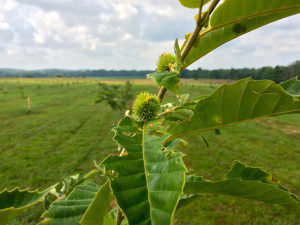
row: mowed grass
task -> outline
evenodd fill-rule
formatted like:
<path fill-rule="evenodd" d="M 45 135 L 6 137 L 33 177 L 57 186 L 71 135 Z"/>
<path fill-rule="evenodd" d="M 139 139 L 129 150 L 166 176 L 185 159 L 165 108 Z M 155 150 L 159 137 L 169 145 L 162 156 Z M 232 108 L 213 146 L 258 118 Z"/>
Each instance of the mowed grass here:
<path fill-rule="evenodd" d="M 99 162 L 105 158 L 108 154 L 117 152 L 117 145 L 112 140 L 113 134 L 110 129 L 121 119 L 119 113 L 114 111 L 105 103 L 95 104 L 98 88 L 97 83 L 104 80 L 86 79 L 0 79 L 0 190 L 5 187 L 12 188 L 17 186 L 43 189 L 55 183 L 64 177 L 76 172 L 84 173 L 94 168 L 94 161 Z M 182 151 L 187 154 L 184 159 L 189 168 L 193 168 L 195 173 L 211 180 L 220 180 L 229 169 L 235 159 L 249 165 L 260 167 L 269 172 L 284 185 L 290 188 L 295 194 L 300 195 L 300 114 L 293 114 L 253 121 L 222 129 L 220 135 L 216 135 L 212 132 L 203 133 L 210 145 L 208 149 L 199 135 L 186 138 L 189 143 L 186 147 L 180 147 Z M 300 213 L 286 208 L 224 196 L 207 196 L 197 200 L 189 206 L 177 212 L 175 220 L 177 225 L 220 224 L 279 224 L 296 225 L 300 224 Z M 207 81 L 182 81 L 182 93 L 190 93 L 192 98 L 201 95 L 207 95 L 213 92 L 218 86 L 215 82 Z M 43 207 L 40 205 L 32 210 L 27 211 L 10 224 L 36 224 Z M 131 80 L 136 94 L 144 90 L 156 93 L 157 87 L 147 80 Z M 168 93 L 164 101 L 177 101 L 172 94 Z M 108 83 L 124 83 L 124 80 L 105 80 Z M 31 101 L 31 112 L 27 108 L 27 96 Z"/>

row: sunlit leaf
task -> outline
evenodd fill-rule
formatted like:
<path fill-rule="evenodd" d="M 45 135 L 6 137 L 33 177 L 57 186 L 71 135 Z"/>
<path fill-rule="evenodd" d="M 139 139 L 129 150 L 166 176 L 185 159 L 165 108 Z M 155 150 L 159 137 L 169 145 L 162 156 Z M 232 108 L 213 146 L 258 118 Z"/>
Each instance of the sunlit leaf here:
<path fill-rule="evenodd" d="M 199 100 L 193 109 L 189 105 L 189 109 L 194 111 L 194 115 L 183 121 L 179 121 L 171 125 L 168 131 L 172 134 L 172 137 L 168 139 L 168 141 L 180 137 L 198 133 L 209 130 L 213 130 L 243 122 L 259 118 L 284 114 L 300 112 L 300 97 L 289 95 L 281 86 L 276 84 L 272 81 L 265 80 L 255 81 L 250 78 L 247 78 L 230 85 L 225 84 L 218 88 L 214 93 L 207 97 Z"/>
<path fill-rule="evenodd" d="M 179 0 L 182 5 L 189 8 L 199 8 L 201 4 L 202 1 L 203 1 L 203 5 L 211 1 L 212 0 L 183 0 Z"/>
<path fill-rule="evenodd" d="M 166 87 L 169 90 L 176 94 L 180 93 L 179 92 L 180 86 L 180 79 L 178 78 L 179 74 L 176 72 L 171 72 L 165 71 L 167 72 L 157 72 L 146 75 L 148 76 L 146 77 L 151 79 L 161 87 L 162 86 Z"/>
<path fill-rule="evenodd" d="M 181 51 L 179 45 L 177 37 L 174 44 L 175 60 L 175 71 L 179 73 L 181 69 L 182 58 L 181 57 Z"/>
<path fill-rule="evenodd" d="M 279 85 L 283 87 L 285 91 L 294 96 L 296 96 L 300 97 L 300 80 L 297 79 L 297 77 L 291 79 L 281 83 L 281 84 Z"/>
<path fill-rule="evenodd" d="M 216 8 L 211 17 L 209 25 L 206 29 L 202 30 L 198 37 L 196 42 L 188 54 L 183 63 L 182 69 L 183 69 L 211 51 L 221 45 L 248 32 L 275 21 L 294 14 L 300 13 L 300 0 L 245 0 L 241 1 L 235 0 L 226 0 Z"/>

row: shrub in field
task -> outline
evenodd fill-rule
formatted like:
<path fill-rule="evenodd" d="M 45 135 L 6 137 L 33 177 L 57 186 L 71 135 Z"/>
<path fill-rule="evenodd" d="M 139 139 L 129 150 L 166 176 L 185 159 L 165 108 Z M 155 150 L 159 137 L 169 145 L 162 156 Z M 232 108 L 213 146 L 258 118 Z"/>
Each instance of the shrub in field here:
<path fill-rule="evenodd" d="M 21 92 L 22 99 L 23 98 L 25 98 L 24 91 L 24 90 L 23 86 L 18 86 L 18 87 Z"/>
<path fill-rule="evenodd" d="M 121 115 L 123 116 L 125 112 L 131 105 L 134 96 L 131 83 L 128 80 L 124 86 L 118 85 L 110 85 L 103 83 L 99 83 L 99 90 L 97 98 L 96 103 L 100 103 L 104 101 L 108 103 L 112 109 L 117 110 L 118 110 Z"/>
<path fill-rule="evenodd" d="M 211 194 L 222 194 L 280 205 L 296 209 L 300 209 L 300 200 L 270 174 L 259 168 L 247 166 L 237 160 L 221 181 L 211 181 L 189 172 L 182 158 L 184 154 L 176 149 L 184 137 L 264 117 L 300 112 L 300 81 L 295 78 L 284 82 L 279 85 L 270 80 L 255 81 L 248 78 L 229 85 L 224 83 L 211 95 L 190 100 L 180 93 L 180 75 L 181 71 L 217 47 L 245 33 L 277 20 L 300 12 L 300 0 L 257 0 L 225 0 L 221 3 L 217 0 L 180 0 L 181 4 L 190 8 L 199 8 L 194 31 L 186 36 L 186 40 L 180 48 L 176 38 L 174 46 L 174 55 L 165 53 L 159 59 L 157 72 L 148 75 L 160 88 L 157 97 L 144 93 L 137 98 L 134 108 L 134 114 L 127 113 L 113 129 L 115 135 L 113 139 L 118 143 L 121 151 L 120 155 L 110 155 L 96 166 L 107 180 L 103 185 L 87 182 L 83 182 L 76 186 L 72 186 L 72 190 L 55 201 L 42 216 L 44 220 L 39 224 L 78 224 L 91 225 L 95 224 L 166 225 L 172 224 L 175 212 L 201 196 Z M 41 192 L 15 189 L 11 191 L 4 190 L 0 195 L 0 224 L 4 224 L 12 218 L 47 195 L 54 188 L 50 188 Z M 167 90 L 173 92 L 180 100 L 178 105 L 166 104 L 162 107 L 158 107 Z M 108 101 L 114 109 L 119 109 L 119 101 L 112 95 L 118 91 L 112 90 L 108 98 L 101 94 L 98 99 Z M 103 90 L 109 90 L 107 86 L 103 85 Z M 204 12 L 203 5 L 208 4 Z"/>

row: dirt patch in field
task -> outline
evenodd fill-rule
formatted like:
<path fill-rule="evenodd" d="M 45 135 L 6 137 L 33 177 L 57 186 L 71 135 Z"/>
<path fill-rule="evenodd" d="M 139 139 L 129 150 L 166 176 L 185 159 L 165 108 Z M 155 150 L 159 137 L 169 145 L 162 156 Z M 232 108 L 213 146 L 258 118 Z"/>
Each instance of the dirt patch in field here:
<path fill-rule="evenodd" d="M 294 138 L 300 139 L 300 127 L 298 126 L 288 124 L 274 121 L 269 119 L 258 119 L 257 122 L 277 129 L 282 130 L 285 134 Z"/>

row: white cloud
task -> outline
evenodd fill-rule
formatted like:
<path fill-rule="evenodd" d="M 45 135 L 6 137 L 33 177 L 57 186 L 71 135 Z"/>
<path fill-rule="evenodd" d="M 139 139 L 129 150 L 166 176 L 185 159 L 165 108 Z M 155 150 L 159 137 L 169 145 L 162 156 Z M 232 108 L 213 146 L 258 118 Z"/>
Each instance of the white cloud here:
<path fill-rule="evenodd" d="M 17 7 L 17 3 L 13 0 L 5 0 L 2 4 L 0 3 L 1 8 L 5 11 L 9 11 Z"/>
<path fill-rule="evenodd" d="M 183 39 L 184 34 L 192 31 L 195 23 L 193 17 L 197 11 L 181 7 L 178 1 L 170 0 L 147 0 L 143 1 L 137 0 L 87 0 L 83 1 L 77 0 L 0 0 L 0 48 L 1 56 L 0 67 L 37 68 L 49 68 L 53 67 L 70 68 L 139 69 L 153 69 L 158 56 L 164 51 L 172 51 L 175 38 Z M 299 34 L 300 14 L 267 26 L 224 45 L 195 64 L 191 68 L 202 67 L 206 68 L 255 67 L 266 65 L 287 64 L 299 58 L 300 47 L 299 42 Z"/>
<path fill-rule="evenodd" d="M 114 7 L 115 14 L 119 20 L 122 20 L 130 18 L 132 15 L 136 15 L 138 12 L 138 10 L 132 5 L 128 3 L 127 4 L 123 3 L 112 3 L 113 9 Z"/>

